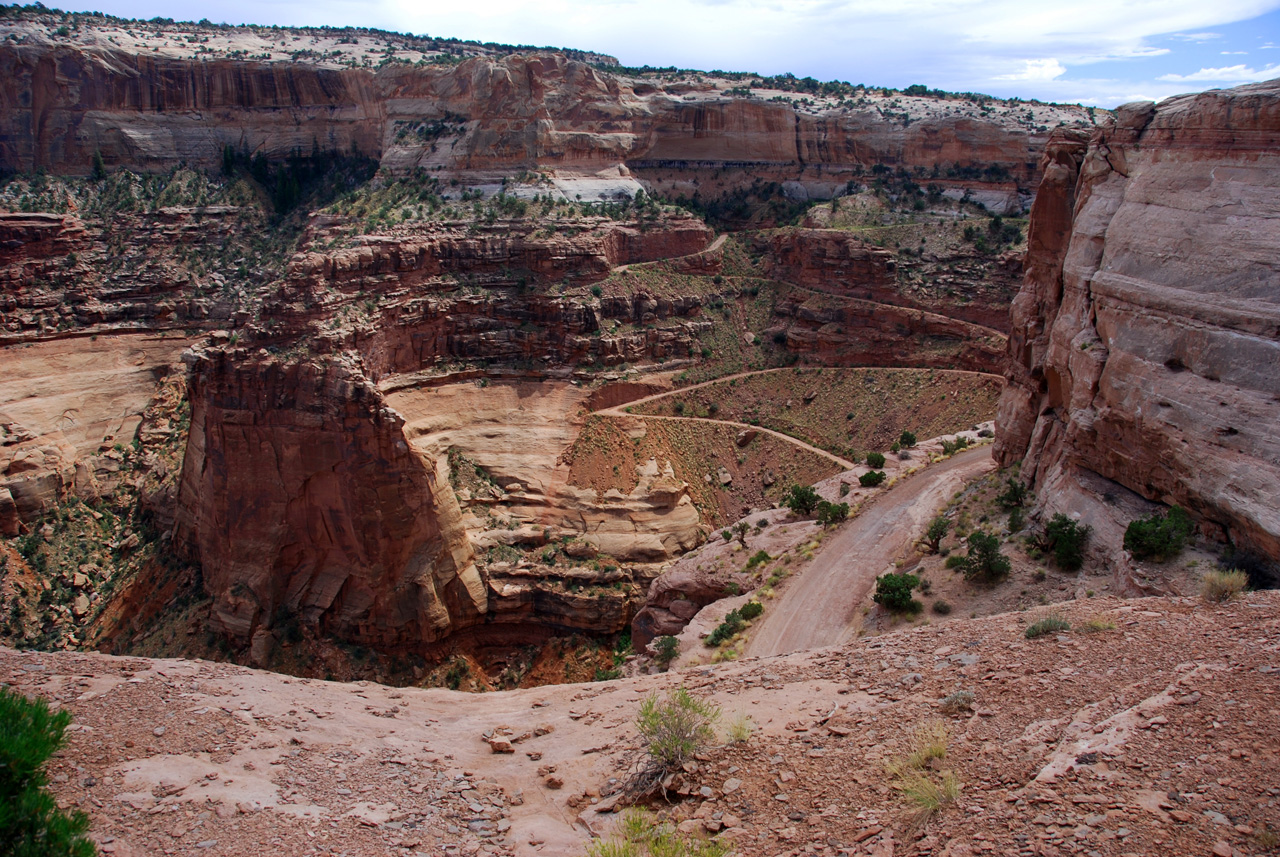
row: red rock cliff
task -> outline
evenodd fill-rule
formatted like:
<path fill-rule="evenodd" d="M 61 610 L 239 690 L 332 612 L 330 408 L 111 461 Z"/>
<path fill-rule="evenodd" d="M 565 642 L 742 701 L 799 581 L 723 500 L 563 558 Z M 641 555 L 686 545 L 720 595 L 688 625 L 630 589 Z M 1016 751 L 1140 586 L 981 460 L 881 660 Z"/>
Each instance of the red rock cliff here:
<path fill-rule="evenodd" d="M 402 422 L 349 358 L 284 363 L 267 356 L 251 357 L 241 352 L 194 354 L 191 375 L 192 420 L 180 491 L 175 542 L 202 563 L 206 590 L 214 596 L 213 622 L 235 638 L 244 640 L 294 614 L 339 637 L 383 647 L 436 642 L 487 611 L 486 588 L 473 564 L 454 493 L 433 465 L 408 447 Z"/>
<path fill-rule="evenodd" d="M 801 181 L 810 190 L 826 196 L 875 163 L 929 171 L 957 167 L 987 173 L 969 185 L 997 184 L 1016 201 L 1018 185 L 1032 188 L 1047 133 L 1012 117 L 944 110 L 906 122 L 885 118 L 872 106 L 799 110 L 791 103 L 715 94 L 679 95 L 553 53 L 471 58 L 455 66 L 391 64 L 377 70 L 227 59 L 191 60 L 111 48 L 28 39 L 0 47 L 0 164 L 19 171 L 43 167 L 55 173 L 87 174 L 96 150 L 108 164 L 147 170 L 166 169 L 180 162 L 216 169 L 225 145 L 277 158 L 316 147 L 373 154 L 391 169 L 497 170 L 510 172 L 542 166 L 595 172 L 607 167 L 629 167 L 669 190 L 727 167 L 751 178 Z M 1083 111 L 1055 107 L 1053 121 L 1088 122 Z"/>
<path fill-rule="evenodd" d="M 1007 389 L 1000 403 L 997 457 L 1005 465 L 1023 459 L 1023 472 L 1054 505 L 1068 508 L 1087 493 L 1075 490 L 1102 477 L 1153 501 L 1182 504 L 1200 518 L 1208 531 L 1274 557 L 1280 556 L 1280 213 L 1280 81 L 1126 106 L 1086 144 L 1076 135 L 1057 134 L 1043 158 L 1045 176 L 1032 215 L 1025 285 L 1013 305 Z"/>

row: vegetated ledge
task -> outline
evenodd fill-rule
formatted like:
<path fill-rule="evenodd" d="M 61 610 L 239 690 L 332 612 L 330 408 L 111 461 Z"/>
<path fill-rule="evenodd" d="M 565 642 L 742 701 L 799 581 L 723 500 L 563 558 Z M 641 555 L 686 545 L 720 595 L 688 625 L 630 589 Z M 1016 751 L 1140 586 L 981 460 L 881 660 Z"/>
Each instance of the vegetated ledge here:
<path fill-rule="evenodd" d="M 643 695 L 678 683 L 720 705 L 727 716 L 750 714 L 756 731 L 745 743 L 715 747 L 689 773 L 665 814 L 733 843 L 742 857 L 777 853 L 818 837 L 877 851 L 922 854 L 961 847 L 1011 853 L 1076 843 L 1104 853 L 1203 853 L 1262 848 L 1280 824 L 1274 785 L 1280 776 L 1273 706 L 1280 674 L 1280 592 L 1256 592 L 1219 607 L 1188 598 L 1087 599 L 1054 607 L 1071 629 L 1031 640 L 1024 629 L 1047 614 L 1042 610 L 936 623 L 820 651 L 613 682 L 483 695 L 310 681 L 209 662 L 0 650 L 0 677 L 22 691 L 55 700 L 75 716 L 68 746 L 49 770 L 56 797 L 91 813 L 95 838 L 123 854 L 210 842 L 230 852 L 270 848 L 284 854 L 311 847 L 318 820 L 330 844 L 354 853 L 384 853 L 389 847 L 457 847 L 505 854 L 525 853 L 531 840 L 571 855 L 611 822 L 593 801 L 638 749 L 633 723 Z M 939 721 L 946 725 L 946 754 L 939 762 L 963 787 L 918 830 L 904 817 L 910 807 L 884 767 L 908 753 L 917 728 Z M 502 726 L 519 740 L 515 753 L 495 753 L 483 736 Z M 962 689 L 974 695 L 948 715 L 938 702 Z"/>

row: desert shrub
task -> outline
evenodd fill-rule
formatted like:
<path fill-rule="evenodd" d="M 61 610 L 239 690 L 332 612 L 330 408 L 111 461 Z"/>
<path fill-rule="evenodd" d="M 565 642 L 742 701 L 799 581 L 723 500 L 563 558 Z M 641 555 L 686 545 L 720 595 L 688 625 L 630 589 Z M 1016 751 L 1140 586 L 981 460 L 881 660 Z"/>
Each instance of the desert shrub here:
<path fill-rule="evenodd" d="M 917 439 L 915 434 L 908 430 L 904 430 L 901 434 L 898 441 L 899 445 L 904 448 L 914 447 L 917 443 Z"/>
<path fill-rule="evenodd" d="M 946 455 L 952 455 L 968 447 L 969 443 L 968 438 L 963 436 L 958 436 L 952 441 L 941 441 L 942 452 Z"/>
<path fill-rule="evenodd" d="M 1115 630 L 1116 626 L 1112 620 L 1105 616 L 1093 616 L 1078 626 L 1078 630 L 1087 633 L 1095 633 L 1112 630 Z"/>
<path fill-rule="evenodd" d="M 1205 574 L 1201 583 L 1201 592 L 1203 599 L 1211 603 L 1223 603 L 1234 598 L 1246 590 L 1248 583 L 1247 575 L 1243 571 L 1232 569 L 1230 570 L 1212 570 Z"/>
<path fill-rule="evenodd" d="M 1078 570 L 1083 564 L 1083 549 L 1090 533 L 1090 527 L 1083 525 L 1058 512 L 1046 526 L 1044 548 L 1053 552 L 1055 562 L 1060 568 L 1070 571 Z"/>
<path fill-rule="evenodd" d="M 866 458 L 866 462 L 867 466 L 874 469 L 878 469 L 884 467 L 886 460 L 884 454 L 877 452 L 869 452 Z"/>
<path fill-rule="evenodd" d="M 1060 615 L 1052 614 L 1029 625 L 1023 635 L 1028 639 L 1034 639 L 1046 635 L 1070 629 L 1070 623 Z"/>
<path fill-rule="evenodd" d="M 447 685 L 450 689 L 457 690 L 459 689 L 463 680 L 469 676 L 469 665 L 467 661 L 460 657 L 454 659 L 446 673 L 445 680 Z"/>
<path fill-rule="evenodd" d="M 88 857 L 97 853 L 95 845 L 84 836 L 91 820 L 81 811 L 62 812 L 48 791 L 44 767 L 47 761 L 63 744 L 65 730 L 72 720 L 68 711 L 51 712 L 43 699 L 28 700 L 23 694 L 0 685 L 0 853 L 17 857 Z"/>
<path fill-rule="evenodd" d="M 758 601 L 749 601 L 741 607 L 728 612 L 723 622 L 712 631 L 704 640 L 704 644 L 709 647 L 715 647 L 728 640 L 745 628 L 747 623 L 760 615 L 763 611 L 763 607 Z"/>
<path fill-rule="evenodd" d="M 664 669 L 669 666 L 679 654 L 679 641 L 675 636 L 665 635 L 654 638 L 653 645 L 655 652 L 655 661 Z"/>
<path fill-rule="evenodd" d="M 874 487 L 878 486 L 884 482 L 886 475 L 884 471 L 879 471 L 873 470 L 859 475 L 859 482 L 862 487 Z"/>
<path fill-rule="evenodd" d="M 892 760 L 886 766 L 894 786 L 901 794 L 908 807 L 907 820 L 910 828 L 918 828 L 928 823 L 931 818 L 956 800 L 960 790 L 959 783 L 950 771 L 942 771 L 936 775 L 930 773 L 930 761 L 946 759 L 951 730 L 941 721 L 931 721 L 918 726 L 911 739 L 909 752 L 903 757 Z"/>
<path fill-rule="evenodd" d="M 949 615 L 952 611 L 952 605 L 944 599 L 939 599 L 933 603 L 932 608 L 933 612 L 939 615 Z"/>
<path fill-rule="evenodd" d="M 980 580 L 987 582 L 998 582 L 1007 577 L 1011 569 L 1010 560 L 1000 552 L 998 539 L 994 536 L 978 531 L 970 535 L 968 541 L 968 555 L 964 558 L 963 571 L 966 578 Z"/>
<path fill-rule="evenodd" d="M 744 743 L 749 740 L 756 729 L 750 715 L 736 714 L 729 723 L 726 730 L 726 737 L 730 743 Z"/>
<path fill-rule="evenodd" d="M 745 622 L 742 617 L 740 611 L 735 609 L 730 611 L 720 625 L 704 638 L 704 644 L 709 647 L 715 647 L 728 640 L 745 628 Z"/>
<path fill-rule="evenodd" d="M 1181 552 L 1187 539 L 1192 535 L 1194 524 L 1186 511 L 1177 506 L 1172 506 L 1165 515 L 1158 512 L 1150 516 L 1132 521 L 1126 529 L 1123 547 L 1137 559 L 1153 559 L 1157 561 L 1164 561 Z"/>
<path fill-rule="evenodd" d="M 586 848 L 587 857 L 725 857 L 733 851 L 729 844 L 711 840 L 702 839 L 680 833 L 674 826 L 668 823 L 659 824 L 654 814 L 648 810 L 632 807 L 624 813 L 613 836 L 593 840 Z"/>
<path fill-rule="evenodd" d="M 799 516 L 807 516 L 813 513 L 821 499 L 816 490 L 811 486 L 792 485 L 784 496 L 782 502 L 790 511 Z"/>
<path fill-rule="evenodd" d="M 818 503 L 816 520 L 824 527 L 844 521 L 848 516 L 850 506 L 846 503 L 831 503 L 825 500 Z"/>
<path fill-rule="evenodd" d="M 958 554 L 948 555 L 944 565 L 947 569 L 962 569 L 966 564 L 966 557 Z"/>
<path fill-rule="evenodd" d="M 1025 503 L 1029 493 L 1026 485 L 1019 478 L 1011 477 L 1006 480 L 1006 490 L 997 497 L 997 501 L 1006 509 L 1021 508 Z"/>
<path fill-rule="evenodd" d="M 940 543 L 950 529 L 950 521 L 944 517 L 940 516 L 933 519 L 926 530 L 924 538 L 927 545 L 932 553 L 937 553 L 940 548 Z"/>
<path fill-rule="evenodd" d="M 888 573 L 877 578 L 876 590 L 872 600 L 894 613 L 916 612 L 923 606 L 912 598 L 912 591 L 920 584 L 920 579 L 915 575 L 903 573 Z"/>
<path fill-rule="evenodd" d="M 972 709 L 975 699 L 974 692 L 967 690 L 961 690 L 950 694 L 942 699 L 939 703 L 939 710 L 945 714 L 960 714 Z"/>
<path fill-rule="evenodd" d="M 762 564 L 769 562 L 772 558 L 767 551 L 761 549 L 749 558 L 745 568 L 749 571 Z"/>
<path fill-rule="evenodd" d="M 694 697 L 686 688 L 678 687 L 661 696 L 655 691 L 642 701 L 636 722 L 637 731 L 642 745 L 642 753 L 639 768 L 627 784 L 626 791 L 633 796 L 652 793 L 667 775 L 679 771 L 699 753 L 706 749 L 715 739 L 714 725 L 720 716 L 720 709 L 712 703 Z"/>
<path fill-rule="evenodd" d="M 1009 531 L 1015 533 L 1023 529 L 1025 525 L 1024 510 L 1020 507 L 1016 507 L 1010 513 L 1008 521 Z"/>

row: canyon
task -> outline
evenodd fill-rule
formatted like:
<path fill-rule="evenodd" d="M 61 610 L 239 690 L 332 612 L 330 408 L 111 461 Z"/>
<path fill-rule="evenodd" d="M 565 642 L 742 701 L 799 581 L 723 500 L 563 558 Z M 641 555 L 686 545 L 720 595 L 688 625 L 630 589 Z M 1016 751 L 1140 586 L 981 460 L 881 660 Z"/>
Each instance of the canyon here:
<path fill-rule="evenodd" d="M 684 688 L 724 709 L 724 733 L 671 776 L 658 816 L 671 829 L 753 854 L 1265 853 L 1278 829 L 1275 595 L 1279 557 L 1280 284 L 1280 84 L 1274 81 L 1107 110 L 736 73 L 626 68 L 602 54 L 472 43 L 362 29 L 227 27 L 1 7 L 0 40 L 0 682 L 74 713 L 68 745 L 49 766 L 59 805 L 86 809 L 102 854 L 165 850 L 536 855 L 575 852 L 619 829 L 624 787 L 646 750 L 635 725 L 652 695 Z M 1195 530 L 1166 557 L 1140 557 L 1128 542 L 1134 521 L 1181 507 Z M 955 786 L 922 821 L 911 815 L 903 762 L 931 735 L 943 748 L 915 772 L 928 787 Z M 1076 566 L 1052 542 L 1064 529 L 1080 534 Z M 1232 568 L 1253 591 L 1210 593 Z M 911 608 L 893 609 L 881 585 L 903 583 Z M 984 538 L 1005 566 L 977 568 Z"/>

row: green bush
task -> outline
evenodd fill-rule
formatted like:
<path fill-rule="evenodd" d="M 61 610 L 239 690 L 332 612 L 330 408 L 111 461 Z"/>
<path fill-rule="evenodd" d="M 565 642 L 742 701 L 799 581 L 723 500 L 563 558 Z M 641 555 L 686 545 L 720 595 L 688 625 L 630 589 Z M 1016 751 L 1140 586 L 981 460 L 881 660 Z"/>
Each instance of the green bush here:
<path fill-rule="evenodd" d="M 878 486 L 884 482 L 886 475 L 884 471 L 880 471 L 872 470 L 860 475 L 859 480 L 860 486 L 869 488 Z"/>
<path fill-rule="evenodd" d="M 920 579 L 915 575 L 904 573 L 888 573 L 877 578 L 876 589 L 873 600 L 892 612 L 898 613 L 907 612 L 916 612 L 923 606 L 913 598 L 911 593 L 920 583 Z"/>
<path fill-rule="evenodd" d="M 757 566 L 769 562 L 772 558 L 766 550 L 761 549 L 754 554 L 748 561 L 746 565 L 747 570 L 753 569 Z"/>
<path fill-rule="evenodd" d="M 867 454 L 866 462 L 868 467 L 875 469 L 883 468 L 886 460 L 885 456 L 879 452 L 871 452 Z"/>
<path fill-rule="evenodd" d="M 1013 509 L 1022 507 L 1026 502 L 1029 492 L 1027 487 L 1021 480 L 1012 477 L 1006 480 L 1006 490 L 996 499 L 1005 509 Z"/>
<path fill-rule="evenodd" d="M 1055 562 L 1060 568 L 1070 571 L 1078 570 L 1083 564 L 1083 549 L 1090 533 L 1090 527 L 1077 523 L 1063 514 L 1059 513 L 1054 515 L 1046 527 L 1044 548 L 1053 552 Z"/>
<path fill-rule="evenodd" d="M 946 455 L 952 455 L 968 447 L 969 443 L 968 438 L 964 436 L 957 436 L 954 441 L 941 441 L 942 452 Z"/>
<path fill-rule="evenodd" d="M 931 552 L 936 553 L 939 551 L 941 541 L 946 535 L 950 528 L 950 521 L 944 517 L 940 516 L 933 519 L 930 524 L 925 533 L 925 540 Z"/>
<path fill-rule="evenodd" d="M 659 665 L 665 669 L 679 655 L 679 642 L 676 637 L 667 635 L 657 637 L 654 641 L 654 647 L 656 651 L 655 660 Z"/>
<path fill-rule="evenodd" d="M 966 563 L 966 557 L 958 554 L 953 554 L 948 556 L 945 562 L 945 567 L 949 569 L 961 569 L 965 567 Z"/>
<path fill-rule="evenodd" d="M 46 787 L 45 762 L 64 744 L 64 731 L 72 720 L 68 711 L 51 712 L 44 699 L 30 700 L 11 688 L 0 686 L 0 853 L 17 857 L 89 857 L 98 853 L 94 844 L 83 835 L 89 827 L 90 819 L 82 812 L 63 813 Z"/>
<path fill-rule="evenodd" d="M 949 615 L 952 611 L 952 605 L 944 599 L 939 599 L 933 603 L 932 608 L 933 612 L 939 615 Z"/>
<path fill-rule="evenodd" d="M 746 623 L 742 616 L 740 610 L 735 609 L 726 614 L 724 621 L 711 632 L 704 640 L 704 644 L 709 647 L 715 647 L 728 640 L 746 627 Z"/>
<path fill-rule="evenodd" d="M 977 530 L 968 537 L 968 555 L 964 558 L 963 571 L 966 578 L 980 580 L 991 583 L 998 582 L 1007 577 L 1011 569 L 1010 560 L 1000 552 L 999 541 L 996 537 Z"/>
<path fill-rule="evenodd" d="M 1151 516 L 1133 521 L 1127 526 L 1124 538 L 1124 548 L 1137 559 L 1153 559 L 1157 561 L 1164 561 L 1180 553 L 1194 529 L 1194 525 L 1188 513 L 1178 506 L 1172 506 L 1166 514 L 1155 513 Z"/>
<path fill-rule="evenodd" d="M 712 631 L 704 640 L 704 644 L 709 647 L 715 647 L 728 640 L 745 628 L 748 622 L 757 617 L 763 612 L 763 607 L 758 601 L 749 601 L 739 608 L 729 611 L 723 622 Z"/>
<path fill-rule="evenodd" d="M 1013 533 L 1019 532 L 1024 528 L 1025 524 L 1024 510 L 1020 507 L 1016 507 L 1010 512 L 1008 521 L 1009 531 Z"/>
<path fill-rule="evenodd" d="M 818 503 L 816 520 L 824 527 L 838 523 L 847 519 L 849 512 L 849 505 L 845 503 L 833 503 L 823 500 Z"/>
<path fill-rule="evenodd" d="M 904 430 L 901 434 L 898 441 L 899 445 L 904 448 L 914 447 L 917 443 L 917 439 L 915 434 L 908 430 Z"/>
<path fill-rule="evenodd" d="M 1032 639 L 1049 634 L 1069 630 L 1070 626 L 1069 622 L 1060 616 L 1056 615 L 1051 615 L 1028 626 L 1023 634 L 1028 639 Z"/>
<path fill-rule="evenodd" d="M 665 772 L 676 772 L 712 742 L 715 736 L 713 727 L 720 715 L 720 709 L 709 702 L 698 699 L 681 687 L 669 691 L 664 698 L 653 692 L 643 700 L 637 719 L 637 729 L 647 754 L 657 768 Z"/>
<path fill-rule="evenodd" d="M 792 485 L 783 498 L 783 505 L 799 516 L 807 516 L 813 513 L 821 499 L 815 489 L 811 486 Z"/>

